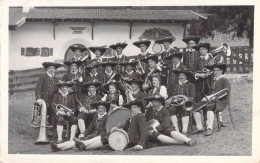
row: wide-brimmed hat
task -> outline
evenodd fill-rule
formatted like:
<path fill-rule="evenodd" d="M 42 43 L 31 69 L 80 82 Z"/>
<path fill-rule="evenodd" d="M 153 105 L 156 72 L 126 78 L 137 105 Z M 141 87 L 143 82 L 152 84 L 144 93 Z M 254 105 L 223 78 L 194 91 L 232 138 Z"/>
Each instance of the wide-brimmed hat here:
<path fill-rule="evenodd" d="M 183 55 L 183 53 L 181 52 L 175 52 L 173 53 L 169 53 L 171 54 L 167 56 L 162 60 L 170 60 L 174 57 L 176 57 L 180 59 L 182 59 Z"/>
<path fill-rule="evenodd" d="M 110 102 L 108 101 L 97 101 L 99 102 L 94 102 L 90 103 L 91 107 L 96 108 L 96 110 L 99 105 L 105 106 L 107 111 L 109 110 L 110 106 Z"/>
<path fill-rule="evenodd" d="M 185 69 L 177 70 L 179 69 L 175 70 L 172 70 L 173 72 L 179 76 L 180 73 L 184 73 L 187 77 L 191 77 L 193 74 L 193 72 L 189 70 Z"/>
<path fill-rule="evenodd" d="M 141 44 L 145 44 L 147 47 L 148 50 L 149 45 L 150 47 L 151 41 L 147 40 L 138 40 L 140 41 L 133 42 L 133 45 L 137 46 L 139 48 Z"/>
<path fill-rule="evenodd" d="M 144 100 L 151 101 L 156 100 L 161 102 L 163 106 L 165 104 L 165 100 L 164 97 L 163 97 L 160 95 L 152 95 L 154 96 L 149 96 L 144 98 Z"/>
<path fill-rule="evenodd" d="M 210 51 L 210 43 L 201 43 L 196 46 L 192 47 L 192 48 L 197 50 L 198 52 L 200 48 L 203 47 L 209 50 L 207 51 Z"/>
<path fill-rule="evenodd" d="M 205 65 L 205 69 L 206 68 L 213 71 L 214 68 L 217 67 L 221 69 L 222 71 L 223 69 L 223 73 L 222 73 L 223 75 L 226 71 L 226 69 L 227 65 L 224 63 L 216 63 L 218 64 L 209 65 Z"/>
<path fill-rule="evenodd" d="M 70 67 L 71 65 L 71 64 L 75 63 L 79 68 L 83 63 L 83 62 L 79 60 L 72 60 L 70 61 L 64 61 L 64 64 Z"/>
<path fill-rule="evenodd" d="M 112 85 L 113 85 L 117 88 L 116 89 L 120 90 L 119 89 L 120 82 L 119 81 L 111 80 L 110 82 L 103 85 L 104 89 L 108 91 L 109 90 L 109 86 Z"/>
<path fill-rule="evenodd" d="M 109 65 L 113 67 L 115 67 L 118 63 L 114 61 L 108 60 L 109 61 L 105 61 L 101 63 L 100 62 L 100 66 L 106 67 L 105 66 Z"/>
<path fill-rule="evenodd" d="M 75 84 L 72 82 L 61 81 L 57 83 L 56 85 L 57 87 L 68 86 L 66 87 L 71 87 Z"/>
<path fill-rule="evenodd" d="M 87 50 L 88 49 L 84 46 L 79 44 L 76 44 L 69 47 L 74 53 L 76 49 L 80 50 L 81 52 L 81 53 Z"/>
<path fill-rule="evenodd" d="M 157 64 L 159 59 L 158 56 L 159 55 L 153 54 L 143 57 L 140 61 L 144 62 L 144 63 L 148 64 L 148 60 L 151 59 L 155 61 Z"/>
<path fill-rule="evenodd" d="M 101 62 L 98 62 L 96 61 L 91 63 L 85 67 L 86 70 L 93 69 L 91 68 L 97 67 L 101 65 Z"/>
<path fill-rule="evenodd" d="M 122 43 L 118 42 L 120 43 L 113 44 L 109 46 L 110 48 L 116 50 L 117 47 L 121 47 L 123 49 L 129 44 L 125 43 Z"/>
<path fill-rule="evenodd" d="M 142 79 L 138 78 L 134 78 L 131 80 L 126 81 L 127 83 L 131 85 L 133 83 L 135 83 L 139 85 L 141 87 L 139 88 L 143 88 L 141 86 L 143 85 L 144 81 Z"/>
<path fill-rule="evenodd" d="M 165 75 L 157 73 L 154 73 L 150 75 L 149 78 L 151 82 L 154 77 L 155 77 L 159 79 L 160 80 L 160 84 L 162 85 L 166 85 L 167 79 L 167 77 Z"/>
<path fill-rule="evenodd" d="M 163 44 L 163 42 L 167 42 L 171 43 L 177 39 L 174 37 L 164 37 L 164 38 L 156 40 L 155 43 Z"/>
<path fill-rule="evenodd" d="M 122 106 L 131 110 L 131 106 L 133 105 L 137 105 L 137 106 L 141 107 L 141 112 L 144 113 L 145 111 L 145 107 L 144 109 L 143 102 L 140 100 L 136 100 L 132 101 L 128 103 L 122 105 Z"/>
<path fill-rule="evenodd" d="M 103 55 L 107 48 L 106 48 L 103 46 L 93 46 L 88 48 L 90 49 L 89 50 L 93 52 L 94 54 L 96 50 L 100 50 L 101 51 L 101 55 Z"/>
<path fill-rule="evenodd" d="M 87 87 L 91 86 L 100 87 L 101 86 L 101 82 L 98 81 L 98 80 L 95 80 L 91 81 L 85 82 L 81 85 Z"/>
<path fill-rule="evenodd" d="M 128 61 L 124 61 L 119 63 L 119 65 L 125 66 L 129 65 L 136 66 L 138 63 L 138 61 L 134 60 L 130 60 Z"/>
<path fill-rule="evenodd" d="M 186 43 L 187 45 L 191 39 L 192 40 L 196 42 L 196 44 L 198 44 L 200 40 L 200 37 L 194 36 L 190 36 L 192 37 L 186 37 L 181 40 Z"/>
<path fill-rule="evenodd" d="M 54 62 L 43 62 L 42 64 L 45 69 L 46 69 L 51 66 L 54 66 L 55 68 L 56 69 L 62 66 L 62 64 Z"/>

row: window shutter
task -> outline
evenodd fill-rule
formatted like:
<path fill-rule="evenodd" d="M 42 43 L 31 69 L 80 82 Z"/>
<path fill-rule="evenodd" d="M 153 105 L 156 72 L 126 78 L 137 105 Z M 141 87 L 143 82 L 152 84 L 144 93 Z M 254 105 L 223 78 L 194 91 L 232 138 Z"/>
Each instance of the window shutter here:
<path fill-rule="evenodd" d="M 45 48 L 41 48 L 41 56 L 44 57 L 48 57 L 49 55 L 49 48 L 43 47 Z"/>
<path fill-rule="evenodd" d="M 34 55 L 35 56 L 40 56 L 40 48 L 35 48 Z"/>
<path fill-rule="evenodd" d="M 49 48 L 49 56 L 53 56 L 53 48 Z"/>
<path fill-rule="evenodd" d="M 25 48 L 21 48 L 21 56 L 24 56 L 25 54 Z"/>
<path fill-rule="evenodd" d="M 35 48 L 29 47 L 26 48 L 26 52 L 25 56 L 34 56 L 34 54 Z"/>

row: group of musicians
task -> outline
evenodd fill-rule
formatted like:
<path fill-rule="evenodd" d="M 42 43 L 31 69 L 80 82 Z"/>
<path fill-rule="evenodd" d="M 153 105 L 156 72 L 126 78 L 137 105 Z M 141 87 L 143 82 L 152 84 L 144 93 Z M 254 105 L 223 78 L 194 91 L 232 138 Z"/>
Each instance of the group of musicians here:
<path fill-rule="evenodd" d="M 164 51 L 159 54 L 152 54 L 146 51 L 152 42 L 148 40 L 140 40 L 133 43 L 141 52 L 137 56 L 129 57 L 122 52 L 128 43 L 118 43 L 108 46 L 117 52 L 116 57 L 109 59 L 101 58 L 107 48 L 103 47 L 91 47 L 87 48 L 97 56 L 93 59 L 82 60 L 81 54 L 88 49 L 80 46 L 75 46 L 71 47 L 74 53 L 73 60 L 63 62 L 68 67 L 69 71 L 63 75 L 62 80 L 58 81 L 55 72 L 62 64 L 51 62 L 44 62 L 43 65 L 47 72 L 39 78 L 35 93 L 37 102 L 44 100 L 47 106 L 48 122 L 53 126 L 53 130 L 57 132 L 57 141 L 51 143 L 51 147 L 52 151 L 64 150 L 77 147 L 82 150 L 95 149 L 103 146 L 108 143 L 108 135 L 116 129 L 121 128 L 127 132 L 129 137 L 129 142 L 127 148 L 132 148 L 136 150 L 141 150 L 147 147 L 147 141 L 152 142 L 158 142 L 168 144 L 181 144 L 185 143 L 192 147 L 198 142 L 187 137 L 188 128 L 191 112 L 196 124 L 196 130 L 190 133 L 195 134 L 203 133 L 207 136 L 212 135 L 213 131 L 214 112 L 217 110 L 219 113 L 226 108 L 228 101 L 228 95 L 221 98 L 214 97 L 209 104 L 205 96 L 214 94 L 224 89 L 228 89 L 230 94 L 230 82 L 223 76 L 226 70 L 226 64 L 220 61 L 221 54 L 214 58 L 210 52 L 210 43 L 199 43 L 200 37 L 190 37 L 182 39 L 187 45 L 185 52 L 178 52 L 170 46 L 176 39 L 167 37 L 154 42 L 163 45 Z M 117 109 L 130 109 L 132 116 L 123 126 L 117 127 L 113 127 L 109 133 L 105 130 L 106 121 L 110 114 L 117 110 Z M 70 122 L 70 140 L 65 143 L 62 139 L 63 124 L 65 120 Z M 191 111 L 202 106 L 206 114 L 207 124 L 202 124 L 201 110 Z M 155 127 L 148 125 L 154 120 L 160 123 Z M 57 109 L 58 104 L 70 109 L 71 110 Z M 184 103 L 192 101 L 191 110 Z M 78 139 L 76 136 L 79 128 L 79 134 Z M 181 118 L 181 125 L 177 124 Z M 222 116 L 220 120 L 222 123 Z"/>

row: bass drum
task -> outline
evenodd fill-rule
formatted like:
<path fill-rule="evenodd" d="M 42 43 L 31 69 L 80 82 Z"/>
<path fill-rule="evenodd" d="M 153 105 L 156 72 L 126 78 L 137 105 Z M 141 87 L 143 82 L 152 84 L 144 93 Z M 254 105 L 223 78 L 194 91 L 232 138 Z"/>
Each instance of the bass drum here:
<path fill-rule="evenodd" d="M 106 132 L 109 133 L 110 133 L 110 130 L 114 127 L 118 127 L 124 125 L 127 120 L 130 119 L 131 115 L 131 111 L 128 109 L 118 109 L 114 111 L 108 116 L 108 118 L 106 122 Z"/>
<path fill-rule="evenodd" d="M 128 135 L 124 130 L 120 129 L 117 129 L 110 134 L 108 139 L 109 145 L 111 148 L 117 151 L 123 151 L 128 144 L 129 143 L 129 139 Z"/>

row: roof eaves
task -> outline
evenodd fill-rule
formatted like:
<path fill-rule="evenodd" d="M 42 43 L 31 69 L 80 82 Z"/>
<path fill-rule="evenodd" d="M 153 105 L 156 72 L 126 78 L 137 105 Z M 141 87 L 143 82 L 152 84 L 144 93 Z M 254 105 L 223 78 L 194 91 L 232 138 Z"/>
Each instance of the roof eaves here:
<path fill-rule="evenodd" d="M 198 13 L 191 10 L 187 10 L 190 12 L 194 14 L 195 14 L 201 18 L 206 19 L 208 18 L 200 14 L 198 14 Z"/>

